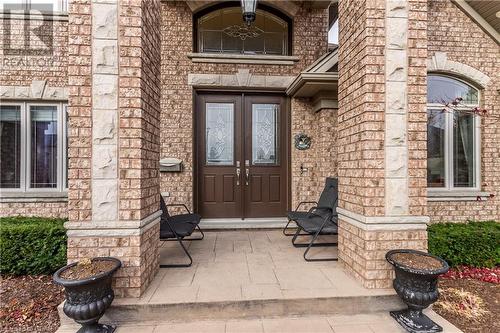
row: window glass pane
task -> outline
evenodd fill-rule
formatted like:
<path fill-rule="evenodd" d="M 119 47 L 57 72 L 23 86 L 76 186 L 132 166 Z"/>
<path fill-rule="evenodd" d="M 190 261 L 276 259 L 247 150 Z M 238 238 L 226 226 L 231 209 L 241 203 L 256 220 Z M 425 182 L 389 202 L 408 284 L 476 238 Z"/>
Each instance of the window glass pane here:
<path fill-rule="evenodd" d="M 227 53 L 238 53 L 242 52 L 243 48 L 243 42 L 240 38 L 232 37 L 226 34 L 222 34 L 222 52 Z"/>
<path fill-rule="evenodd" d="M 200 41 L 202 48 L 203 52 L 221 52 L 221 34 L 223 34 L 219 31 L 207 31 L 209 30 L 200 32 Z"/>
<path fill-rule="evenodd" d="M 478 104 L 478 91 L 474 88 L 460 81 L 450 78 L 442 76 L 430 75 L 428 78 L 428 87 L 427 89 L 428 103 L 436 103 L 445 104 L 453 101 L 459 97 L 463 98 L 463 103 L 468 104 Z"/>
<path fill-rule="evenodd" d="M 248 38 L 244 40 L 244 53 L 247 54 L 263 54 L 264 52 L 264 45 L 265 39 L 263 35 L 259 36 L 261 37 L 253 38 Z"/>
<path fill-rule="evenodd" d="M 265 53 L 268 54 L 273 54 L 278 55 L 282 54 L 284 49 L 286 49 L 286 45 L 284 42 L 285 38 L 284 40 L 282 33 L 266 33 L 265 36 Z"/>
<path fill-rule="evenodd" d="M 214 11 L 203 16 L 198 19 L 198 24 L 207 30 L 221 30 L 222 28 L 222 11 Z"/>
<path fill-rule="evenodd" d="M 252 104 L 252 164 L 279 164 L 279 106 L 275 104 Z"/>
<path fill-rule="evenodd" d="M 454 187 L 475 187 L 474 166 L 475 151 L 474 138 L 474 118 L 471 114 L 455 113 L 453 121 L 454 132 L 453 137 L 453 163 Z"/>
<path fill-rule="evenodd" d="M 205 130 L 206 134 L 206 163 L 209 165 L 233 165 L 234 149 L 234 105 L 231 103 L 206 103 L 206 126 Z"/>
<path fill-rule="evenodd" d="M 288 23 L 279 17 L 262 10 L 257 10 L 255 22 L 249 26 L 242 21 L 241 7 L 231 7 L 213 11 L 199 18 L 197 22 L 198 36 L 198 44 L 197 48 L 199 52 L 216 52 L 233 53 L 256 54 L 268 54 L 285 55 L 287 51 L 288 35 Z"/>
<path fill-rule="evenodd" d="M 21 106 L 14 106 L 2 105 L 0 108 L 0 188 L 19 188 L 21 179 L 20 171 L 21 161 Z"/>
<path fill-rule="evenodd" d="M 0 0 L 0 10 L 4 11 L 16 10 L 14 11 L 21 10 L 26 10 L 26 4 L 18 0 Z"/>
<path fill-rule="evenodd" d="M 428 130 L 427 133 L 427 178 L 428 187 L 445 187 L 445 140 L 446 118 L 446 113 L 439 109 L 435 110 L 428 110 L 427 117 Z"/>
<path fill-rule="evenodd" d="M 57 188 L 57 106 L 30 106 L 31 128 L 31 169 L 30 188 Z"/>

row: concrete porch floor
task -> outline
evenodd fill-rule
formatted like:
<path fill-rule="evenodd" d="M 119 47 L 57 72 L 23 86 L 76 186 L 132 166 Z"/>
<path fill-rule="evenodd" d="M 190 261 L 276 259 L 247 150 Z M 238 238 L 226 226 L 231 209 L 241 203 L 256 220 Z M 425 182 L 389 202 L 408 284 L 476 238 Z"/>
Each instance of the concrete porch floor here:
<path fill-rule="evenodd" d="M 206 231 L 204 241 L 185 242 L 193 258 L 193 266 L 188 268 L 162 268 L 141 298 L 117 298 L 102 321 L 119 325 L 118 333 L 135 332 L 302 332 L 403 332 L 388 315 L 388 311 L 404 307 L 392 289 L 376 290 L 366 289 L 343 271 L 338 262 L 306 262 L 303 258 L 303 248 L 293 248 L 290 237 L 285 237 L 279 230 Z M 186 258 L 177 242 L 164 242 L 160 250 L 161 264 L 185 262 Z M 314 248 L 314 257 L 336 256 L 337 248 Z M 444 332 L 461 332 L 431 311 L 430 314 L 447 328 Z M 62 326 L 58 332 L 67 332 L 76 327 L 69 319 L 62 317 Z"/>
<path fill-rule="evenodd" d="M 139 302 L 154 303 L 205 302 L 266 299 L 287 299 L 338 296 L 364 296 L 395 295 L 394 289 L 376 290 L 366 289 L 342 270 L 338 262 L 306 262 L 303 257 L 304 248 L 296 248 L 291 245 L 291 237 L 285 237 L 280 230 L 241 230 L 233 231 L 205 232 L 205 239 L 201 241 L 185 242 L 193 258 L 193 266 L 189 268 L 171 268 L 161 269 L 153 283 Z M 160 264 L 187 262 L 185 255 L 181 250 L 178 242 L 164 242 L 160 250 Z M 311 249 L 312 256 L 316 258 L 337 256 L 337 247 L 319 247 Z M 119 302 L 128 302 L 133 300 L 123 299 Z M 325 236 L 323 240 L 333 241 Z"/>

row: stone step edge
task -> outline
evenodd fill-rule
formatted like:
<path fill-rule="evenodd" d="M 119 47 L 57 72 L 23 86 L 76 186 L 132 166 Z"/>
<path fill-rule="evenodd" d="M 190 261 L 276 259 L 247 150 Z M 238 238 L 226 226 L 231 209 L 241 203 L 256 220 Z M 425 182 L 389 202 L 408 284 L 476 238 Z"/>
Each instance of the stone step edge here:
<path fill-rule="evenodd" d="M 284 299 L 269 299 L 226 301 L 173 303 L 112 305 L 100 322 L 114 324 L 149 321 L 154 322 L 182 322 L 196 320 L 223 320 L 297 316 L 322 315 L 357 314 L 379 312 L 403 309 L 405 306 L 397 295 L 378 295 L 374 296 L 349 296 Z M 58 307 L 59 316 L 61 321 L 61 326 L 74 325 L 74 321 L 62 312 L 62 302 Z"/>

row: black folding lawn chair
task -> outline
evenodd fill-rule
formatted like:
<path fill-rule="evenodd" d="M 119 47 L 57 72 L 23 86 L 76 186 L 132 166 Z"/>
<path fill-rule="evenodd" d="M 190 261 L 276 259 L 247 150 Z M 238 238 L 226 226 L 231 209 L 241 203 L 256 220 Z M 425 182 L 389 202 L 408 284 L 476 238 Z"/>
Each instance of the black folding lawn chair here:
<path fill-rule="evenodd" d="M 199 225 L 201 218 L 201 216 L 197 214 L 191 213 L 185 204 L 166 204 L 162 196 L 160 196 L 160 206 L 162 213 L 160 224 L 160 241 L 178 241 L 189 260 L 189 264 L 160 264 L 160 268 L 179 267 L 187 267 L 191 266 L 193 261 L 191 256 L 182 241 L 195 241 L 204 239 L 204 234 Z M 188 214 L 170 215 L 168 211 L 168 207 L 184 207 Z M 196 228 L 202 236 L 196 237 L 190 237 Z"/>
<path fill-rule="evenodd" d="M 323 190 L 318 201 L 304 201 L 299 203 L 294 211 L 289 211 L 287 215 L 288 222 L 282 232 L 286 236 L 293 236 L 296 234 L 294 232 L 288 233 L 286 232 L 290 224 L 298 219 L 307 217 L 311 213 L 308 211 L 299 211 L 299 208 L 303 205 L 310 204 L 314 204 L 316 208 L 315 213 L 324 217 L 331 213 L 332 199 L 337 196 L 338 189 L 337 180 L 336 178 L 327 177 L 325 181 L 325 185 Z"/>
<path fill-rule="evenodd" d="M 305 214 L 303 214 L 295 219 L 297 226 L 297 230 L 292 240 L 292 244 L 296 247 L 307 247 L 303 255 L 306 261 L 335 261 L 339 258 L 309 258 L 307 255 L 311 247 L 326 247 L 337 246 L 338 242 L 325 242 L 315 243 L 319 236 L 324 235 L 338 235 L 338 216 L 336 212 L 338 201 L 338 180 L 335 178 L 327 178 L 325 189 L 321 195 L 320 202 L 317 206 L 313 207 Z M 311 238 L 309 243 L 297 243 L 298 237 L 307 236 Z"/>

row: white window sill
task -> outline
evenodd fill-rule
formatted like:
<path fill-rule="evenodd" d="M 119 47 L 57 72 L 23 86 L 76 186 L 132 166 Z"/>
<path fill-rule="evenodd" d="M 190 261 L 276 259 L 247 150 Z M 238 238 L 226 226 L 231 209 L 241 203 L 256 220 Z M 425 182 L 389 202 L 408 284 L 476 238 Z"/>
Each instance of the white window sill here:
<path fill-rule="evenodd" d="M 476 191 L 463 191 L 459 190 L 449 191 L 438 191 L 434 190 L 432 191 L 428 191 L 427 198 L 428 201 L 482 201 L 486 200 L 490 198 L 490 193 L 486 192 Z"/>
<path fill-rule="evenodd" d="M 68 192 L 9 192 L 3 191 L 0 198 L 0 203 L 4 203 L 31 202 L 68 202 Z"/>
<path fill-rule="evenodd" d="M 68 12 L 61 12 L 41 13 L 38 11 L 12 11 L 8 12 L 4 11 L 0 11 L 0 19 L 11 19 L 34 20 L 38 20 L 61 21 L 68 21 Z"/>
<path fill-rule="evenodd" d="M 188 53 L 188 57 L 194 62 L 211 63 L 226 63 L 253 64 L 276 65 L 293 65 L 301 59 L 297 56 L 288 56 L 266 55 L 233 54 L 211 53 Z"/>

